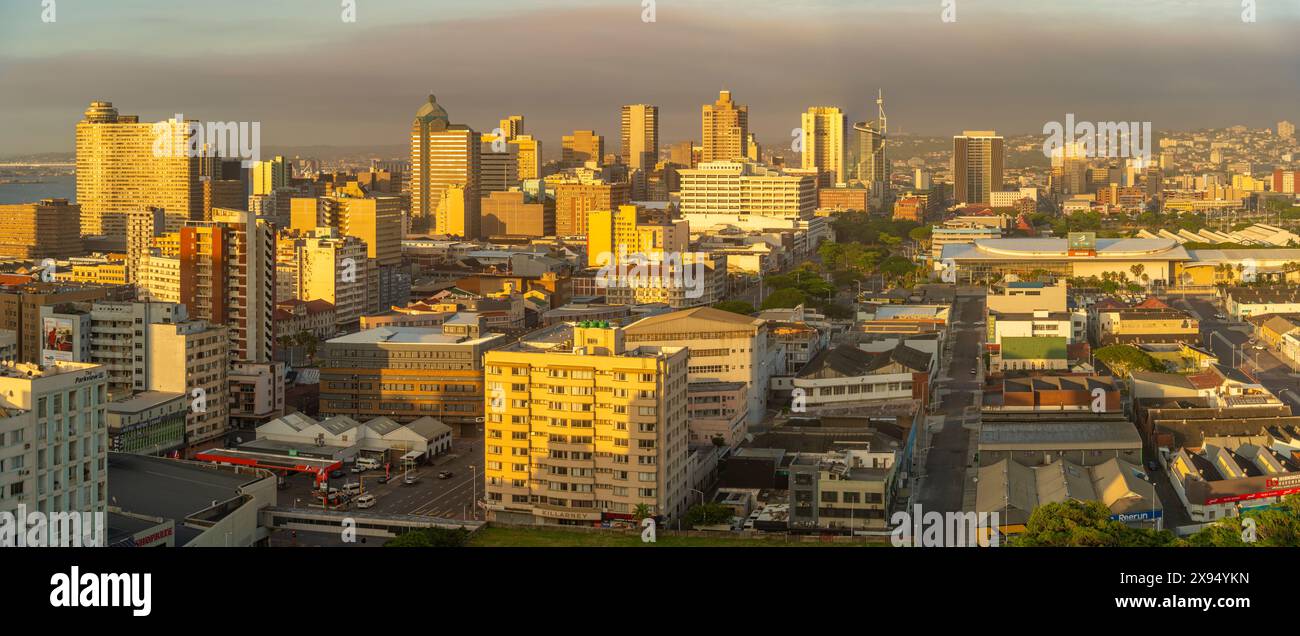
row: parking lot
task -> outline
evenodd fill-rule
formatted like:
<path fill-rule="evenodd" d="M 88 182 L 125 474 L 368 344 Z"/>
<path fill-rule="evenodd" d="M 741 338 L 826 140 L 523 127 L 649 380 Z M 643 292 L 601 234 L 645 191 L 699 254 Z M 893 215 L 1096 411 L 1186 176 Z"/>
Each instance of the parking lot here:
<path fill-rule="evenodd" d="M 379 514 L 410 514 L 443 518 L 472 519 L 476 511 L 473 498 L 483 498 L 483 470 L 484 448 L 481 440 L 462 440 L 454 441 L 452 450 L 410 472 L 418 478 L 418 482 L 412 485 L 404 484 L 403 473 L 398 467 L 393 469 L 394 478 L 387 483 L 380 483 L 384 469 L 372 470 L 358 474 L 347 472 L 343 478 L 331 478 L 328 487 L 342 489 L 346 482 L 360 482 L 363 492 L 375 495 L 376 506 L 360 511 Z M 314 504 L 319 505 L 319 499 L 313 496 L 312 477 L 303 474 L 288 477 L 288 487 L 279 492 L 278 505 L 285 507 L 306 507 Z M 349 503 L 342 510 L 358 510 L 354 504 Z M 437 476 L 444 471 L 450 473 L 449 478 L 441 479 Z"/>

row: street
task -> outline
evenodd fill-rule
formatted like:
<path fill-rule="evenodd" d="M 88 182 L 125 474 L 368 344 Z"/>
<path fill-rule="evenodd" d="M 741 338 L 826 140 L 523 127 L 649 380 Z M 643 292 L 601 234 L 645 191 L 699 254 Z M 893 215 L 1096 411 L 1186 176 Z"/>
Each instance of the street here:
<path fill-rule="evenodd" d="M 951 353 L 934 384 L 936 394 L 940 396 L 939 414 L 944 415 L 942 427 L 929 437 L 929 445 L 917 459 L 925 466 L 916 488 L 915 502 L 925 509 L 940 512 L 959 511 L 962 506 L 965 477 L 970 449 L 971 429 L 966 426 L 968 418 L 978 419 L 983 374 L 979 369 L 984 338 L 985 302 L 980 288 L 979 295 L 961 295 L 963 290 L 958 290 L 951 317 L 950 343 Z"/>
<path fill-rule="evenodd" d="M 1248 324 L 1216 320 L 1214 315 L 1223 311 L 1212 299 L 1203 297 L 1189 297 L 1174 301 L 1175 305 L 1194 313 L 1199 320 L 1202 343 L 1216 355 L 1223 364 L 1248 370 L 1257 378 L 1262 385 L 1291 407 L 1293 414 L 1300 406 L 1300 378 L 1278 353 L 1270 349 L 1254 349 L 1250 342 L 1250 328 Z"/>

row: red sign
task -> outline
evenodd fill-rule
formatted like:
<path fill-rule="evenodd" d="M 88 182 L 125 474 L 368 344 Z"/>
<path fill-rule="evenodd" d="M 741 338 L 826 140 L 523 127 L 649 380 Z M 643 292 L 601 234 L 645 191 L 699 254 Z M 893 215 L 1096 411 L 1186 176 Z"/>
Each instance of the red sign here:
<path fill-rule="evenodd" d="M 1224 497 L 1212 498 L 1206 500 L 1205 505 L 1212 505 L 1222 503 L 1227 503 L 1263 499 L 1273 497 L 1280 497 L 1292 494 L 1300 493 L 1300 488 L 1287 488 L 1289 489 L 1275 490 Z M 1277 479 L 1271 478 L 1268 482 L 1275 482 Z"/>

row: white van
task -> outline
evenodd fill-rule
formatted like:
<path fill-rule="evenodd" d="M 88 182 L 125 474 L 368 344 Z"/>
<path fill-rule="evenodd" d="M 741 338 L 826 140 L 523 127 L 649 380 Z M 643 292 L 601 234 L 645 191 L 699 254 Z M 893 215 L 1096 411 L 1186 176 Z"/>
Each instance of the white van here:
<path fill-rule="evenodd" d="M 355 495 L 360 494 L 361 490 L 361 485 L 357 482 L 351 482 L 345 484 L 342 489 L 342 493 L 349 495 Z"/>
<path fill-rule="evenodd" d="M 358 457 L 355 462 L 356 466 L 369 470 L 380 468 L 381 464 L 377 459 L 370 457 Z"/>
<path fill-rule="evenodd" d="M 358 509 L 365 509 L 373 507 L 377 502 L 376 497 L 371 494 L 367 493 L 360 496 L 355 500 L 355 504 Z"/>

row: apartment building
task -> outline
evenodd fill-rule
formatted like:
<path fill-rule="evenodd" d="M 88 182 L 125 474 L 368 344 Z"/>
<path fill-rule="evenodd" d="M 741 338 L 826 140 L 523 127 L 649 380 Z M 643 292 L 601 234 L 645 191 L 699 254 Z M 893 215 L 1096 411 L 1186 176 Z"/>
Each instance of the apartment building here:
<path fill-rule="evenodd" d="M 530 201 L 524 192 L 518 191 L 494 192 L 481 200 L 481 233 L 483 237 L 504 236 L 519 236 L 542 237 L 555 235 L 555 206 L 553 200 Z"/>
<path fill-rule="evenodd" d="M 276 302 L 296 299 L 305 301 L 322 300 L 334 305 L 336 319 L 340 325 L 355 324 L 371 308 L 367 303 L 370 263 L 365 242 L 355 237 L 342 235 L 333 227 L 323 227 L 307 232 L 296 230 L 281 231 L 277 237 L 276 260 Z"/>
<path fill-rule="evenodd" d="M 191 317 L 229 326 L 232 359 L 254 362 L 270 361 L 273 344 L 272 318 L 275 298 L 275 236 L 273 228 L 267 221 L 245 211 L 218 209 L 212 222 L 192 221 L 180 229 L 179 236 L 180 302 L 185 303 Z"/>
<path fill-rule="evenodd" d="M 311 198 L 294 198 L 291 204 L 291 229 L 306 232 L 314 231 L 317 227 L 332 227 L 343 236 L 355 237 L 365 243 L 367 261 L 366 272 L 366 306 L 368 312 L 382 312 L 394 305 L 404 305 L 410 295 L 410 274 L 403 271 L 402 242 L 402 203 L 399 197 L 363 197 L 339 194 L 331 197 Z"/>
<path fill-rule="evenodd" d="M 102 367 L 90 363 L 59 362 L 46 365 L 21 363 L 0 365 L 0 436 L 0 512 L 15 513 L 20 505 L 32 512 L 51 513 L 89 513 L 81 518 L 81 542 L 103 540 L 103 514 L 107 512 L 107 457 L 108 445 L 105 408 L 107 404 L 106 373 Z"/>
<path fill-rule="evenodd" d="M 0 287 L 0 329 L 13 330 L 18 334 L 17 359 L 22 362 L 39 362 L 46 347 L 48 334 L 42 323 L 42 307 L 74 302 L 121 298 L 129 294 L 130 287 L 69 283 L 32 282 L 20 285 Z"/>
<path fill-rule="evenodd" d="M 773 228 L 806 228 L 815 214 L 818 203 L 817 179 L 810 174 L 788 175 L 752 163 L 731 161 L 700 163 L 695 169 L 680 169 L 680 212 L 693 226 L 702 229 L 720 225 L 733 225 L 745 230 L 761 230 Z"/>
<path fill-rule="evenodd" d="M 236 361 L 228 368 L 230 427 L 243 430 L 251 430 L 262 424 L 282 416 L 285 411 L 285 362 L 253 363 Z"/>
<path fill-rule="evenodd" d="M 587 235 L 589 217 L 592 212 L 614 210 L 631 201 L 629 186 L 625 183 L 588 183 L 566 182 L 555 185 L 555 235 L 565 237 Z"/>
<path fill-rule="evenodd" d="M 628 346 L 624 329 L 580 323 L 556 325 L 485 356 L 486 457 L 485 494 L 490 519 L 523 524 L 597 525 L 614 520 L 632 521 L 640 513 L 667 522 L 685 513 L 689 481 L 687 408 L 688 351 L 681 346 Z"/>
<path fill-rule="evenodd" d="M 149 324 L 146 329 L 149 345 L 143 355 L 146 368 L 150 369 L 147 389 L 189 395 L 190 409 L 186 416 L 186 453 L 188 457 L 201 450 L 224 445 L 224 436 L 229 429 L 229 405 L 227 371 L 234 344 L 225 325 L 213 325 L 202 319 L 192 319 L 179 322 Z"/>

